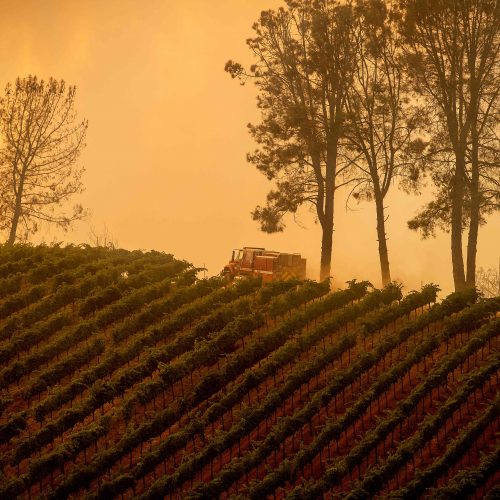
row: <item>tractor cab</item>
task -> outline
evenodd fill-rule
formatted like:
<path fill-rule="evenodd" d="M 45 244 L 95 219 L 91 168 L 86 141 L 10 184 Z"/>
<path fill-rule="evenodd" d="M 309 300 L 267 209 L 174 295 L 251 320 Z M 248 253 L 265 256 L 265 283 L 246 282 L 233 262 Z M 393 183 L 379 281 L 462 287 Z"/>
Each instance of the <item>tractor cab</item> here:
<path fill-rule="evenodd" d="M 243 258 L 243 250 L 241 249 L 236 249 L 232 251 L 232 257 L 230 262 L 241 262 Z"/>
<path fill-rule="evenodd" d="M 264 248 L 252 247 L 245 247 L 242 249 L 233 249 L 232 254 L 231 261 L 224 267 L 223 274 L 224 275 L 231 279 L 237 276 L 246 275 L 250 276 L 254 274 L 253 264 L 254 264 L 255 255 L 260 254 L 266 250 Z"/>

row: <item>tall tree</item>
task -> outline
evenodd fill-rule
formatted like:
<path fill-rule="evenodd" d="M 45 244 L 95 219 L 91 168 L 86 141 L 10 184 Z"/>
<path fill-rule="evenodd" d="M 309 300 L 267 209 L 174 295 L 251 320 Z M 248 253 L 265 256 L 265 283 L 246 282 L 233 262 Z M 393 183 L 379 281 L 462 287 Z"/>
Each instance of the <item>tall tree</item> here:
<path fill-rule="evenodd" d="M 488 122 L 479 121 L 481 133 L 478 137 L 477 144 L 473 147 L 472 136 L 467 145 L 465 169 L 466 179 L 463 202 L 462 229 L 466 230 L 469 226 L 468 247 L 476 248 L 477 242 L 478 226 L 486 223 L 486 216 L 500 210 L 500 142 L 497 132 L 498 112 L 490 113 Z M 437 122 L 426 147 L 421 156 L 415 157 L 416 163 L 423 170 L 430 169 L 430 174 L 436 189 L 434 199 L 427 203 L 413 219 L 408 224 L 411 229 L 420 231 L 424 239 L 435 235 L 437 229 L 449 232 L 451 225 L 451 219 L 453 174 L 455 167 L 455 157 L 448 139 L 448 135 L 441 123 Z M 472 287 L 476 285 L 475 272 L 475 252 L 467 251 L 467 284 Z M 479 218 L 473 225 L 471 214 L 474 205 L 478 213 Z M 472 186 L 476 191 L 476 198 L 472 201 Z M 474 175 L 478 175 L 478 179 L 473 181 Z"/>
<path fill-rule="evenodd" d="M 339 142 L 342 135 L 347 91 L 352 79 L 355 50 L 351 27 L 354 13 L 351 4 L 332 0 L 287 0 L 286 7 L 262 12 L 259 21 L 253 25 L 256 36 L 247 42 L 257 61 L 247 73 L 240 64 L 230 61 L 226 65 L 226 71 L 244 81 L 251 77 L 258 89 L 258 106 L 263 120 L 257 125 L 250 125 L 250 131 L 259 147 L 254 153 L 248 155 L 248 160 L 277 185 L 268 195 L 266 207 L 258 206 L 253 213 L 253 219 L 260 221 L 262 230 L 268 232 L 282 231 L 285 226 L 283 219 L 286 213 L 295 213 L 301 205 L 311 205 L 322 228 L 320 280 L 330 276 L 333 240 L 334 208 L 335 191 L 343 184 L 338 179 L 345 167 L 339 164 Z"/>
<path fill-rule="evenodd" d="M 2 194 L 0 209 L 0 228 L 8 232 L 8 244 L 13 244 L 17 238 L 24 240 L 37 231 L 41 222 L 56 224 L 66 230 L 74 221 L 82 218 L 86 214 L 81 205 L 76 205 L 69 214 L 56 209 L 74 194 L 84 191 L 81 179 L 84 169 L 76 164 L 84 144 L 87 127 L 87 120 L 77 121 L 74 107 L 76 91 L 74 86 L 66 86 L 65 82 L 51 78 L 46 82 L 34 76 L 29 76 L 6 86 L 5 94 L 0 101 L 0 131 L 3 144 L 0 154 L 0 175 Z"/>
<path fill-rule="evenodd" d="M 438 152 L 439 160 L 438 167 L 449 163 L 447 151 L 451 152 L 453 161 L 451 169 L 434 172 L 434 180 L 438 180 L 438 196 L 417 218 L 410 222 L 410 227 L 420 228 L 431 222 L 433 215 L 440 214 L 445 221 L 448 217 L 451 236 L 451 251 L 454 283 L 457 290 L 475 285 L 475 274 L 478 228 L 481 221 L 481 206 L 492 206 L 484 198 L 485 189 L 481 185 L 481 164 L 480 151 L 482 147 L 491 147 L 490 124 L 498 106 L 498 97 L 500 89 L 499 70 L 499 48 L 500 6 L 497 0 L 400 0 L 404 17 L 403 29 L 406 36 L 408 53 L 408 67 L 414 79 L 416 90 L 427 98 L 433 107 L 438 131 L 435 135 L 445 140 L 444 147 L 434 145 L 433 150 Z M 462 233 L 468 223 L 469 229 L 467 248 L 467 267 L 465 270 L 462 246 Z M 491 164 L 483 172 L 491 178 Z"/>
<path fill-rule="evenodd" d="M 408 159 L 408 151 L 419 146 L 419 130 L 422 124 L 422 113 L 417 105 L 409 101 L 407 93 L 407 81 L 401 56 L 401 38 L 396 28 L 394 12 L 389 10 L 384 0 L 358 0 L 356 4 L 357 17 L 353 28 L 357 51 L 353 81 L 347 92 L 347 109 L 343 145 L 348 160 L 355 168 L 348 173 L 356 181 L 349 194 L 358 200 L 373 200 L 376 208 L 376 226 L 381 274 L 384 287 L 391 281 L 386 229 L 386 213 L 384 201 L 395 179 L 399 179 L 406 190 L 416 187 L 420 172 Z"/>

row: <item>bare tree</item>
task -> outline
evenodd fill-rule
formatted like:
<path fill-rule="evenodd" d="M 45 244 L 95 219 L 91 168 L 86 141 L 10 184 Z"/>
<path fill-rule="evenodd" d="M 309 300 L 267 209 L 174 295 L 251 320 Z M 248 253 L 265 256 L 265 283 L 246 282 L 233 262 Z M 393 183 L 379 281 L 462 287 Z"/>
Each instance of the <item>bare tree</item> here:
<path fill-rule="evenodd" d="M 50 223 L 67 230 L 73 221 L 81 219 L 86 215 L 81 205 L 76 204 L 70 214 L 58 208 L 73 195 L 84 190 L 81 179 L 84 169 L 76 164 L 83 146 L 88 124 L 86 120 L 78 121 L 74 107 L 76 88 L 51 78 L 46 82 L 34 76 L 29 76 L 6 86 L 4 97 L 0 101 L 0 131 L 3 144 L 0 153 L 0 182 L 2 193 L 0 212 L 0 228 L 8 232 L 8 244 L 12 245 L 18 239 L 25 240 L 39 229 L 40 223 Z"/>
<path fill-rule="evenodd" d="M 102 247 L 107 248 L 114 249 L 118 248 L 118 242 L 109 229 L 105 224 L 101 231 L 100 231 L 93 226 L 90 226 L 89 236 L 90 244 L 95 247 Z"/>
<path fill-rule="evenodd" d="M 284 230 L 283 216 L 288 213 L 295 214 L 301 205 L 309 205 L 314 211 L 322 229 L 320 280 L 330 276 L 333 239 L 334 209 L 335 192 L 340 187 L 339 176 L 344 168 L 339 163 L 339 143 L 342 133 L 347 89 L 352 78 L 354 50 L 351 30 L 353 10 L 350 2 L 341 3 L 334 0 L 286 0 L 286 8 L 264 11 L 254 27 L 256 36 L 247 42 L 257 61 L 247 73 L 240 64 L 230 61 L 226 65 L 226 71 L 244 81 L 251 77 L 258 89 L 258 106 L 261 111 L 262 120 L 260 124 L 250 126 L 251 133 L 259 147 L 248 159 L 270 180 L 274 180 L 276 188 L 268 194 L 266 206 L 256 208 L 252 218 L 259 221 L 264 232 L 275 232 Z"/>
<path fill-rule="evenodd" d="M 498 269 L 491 268 L 487 269 L 479 268 L 478 273 L 477 271 L 476 285 L 478 289 L 485 297 L 489 298 L 496 297 L 500 297 L 500 258 L 499 263 Z"/>
<path fill-rule="evenodd" d="M 434 178 L 443 181 L 438 187 L 438 199 L 427 206 L 425 211 L 409 225 L 415 229 L 423 228 L 425 233 L 427 224 L 435 213 L 440 214 L 449 219 L 453 275 L 456 291 L 475 284 L 475 274 L 478 228 L 481 221 L 481 206 L 489 205 L 484 199 L 485 193 L 490 189 L 482 187 L 481 158 L 481 148 L 491 147 L 491 135 L 487 130 L 497 109 L 500 90 L 499 66 L 500 60 L 500 3 L 496 0 L 400 0 L 404 21 L 402 25 L 407 42 L 409 70 L 414 79 L 414 88 L 421 95 L 427 98 L 432 107 L 438 128 L 438 134 L 443 140 L 438 162 L 452 159 L 453 163 L 448 171 L 437 173 Z M 466 222 L 468 218 L 469 231 L 467 245 L 467 267 L 465 270 L 462 246 L 462 235 Z M 495 186 L 495 177 L 487 174 L 489 187 Z M 496 151 L 490 157 L 499 156 Z M 493 147 L 498 149 L 498 141 Z M 480 139 L 489 137 L 485 142 Z"/>

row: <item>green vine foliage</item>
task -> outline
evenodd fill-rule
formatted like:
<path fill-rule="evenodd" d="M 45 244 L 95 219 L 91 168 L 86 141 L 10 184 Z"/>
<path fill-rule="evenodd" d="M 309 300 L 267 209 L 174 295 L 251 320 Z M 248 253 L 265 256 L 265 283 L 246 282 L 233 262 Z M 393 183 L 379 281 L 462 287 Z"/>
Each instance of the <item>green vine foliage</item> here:
<path fill-rule="evenodd" d="M 193 499 L 237 497 L 259 500 L 267 497 L 320 498 L 326 493 L 356 499 L 385 495 L 395 498 L 417 498 L 425 493 L 436 498 L 460 498 L 480 491 L 491 497 L 498 458 L 497 428 L 499 407 L 497 392 L 500 364 L 498 349 L 500 298 L 484 299 L 471 288 L 438 301 L 439 287 L 432 283 L 403 295 L 403 285 L 394 282 L 379 291 L 366 281 L 349 280 L 344 289 L 332 291 L 330 281 L 280 281 L 263 284 L 258 277 L 229 282 L 218 277 L 198 279 L 199 269 L 169 254 L 104 248 L 15 245 L 9 249 L 0 246 L 0 498 L 38 497 L 55 499 L 82 496 L 94 499 L 183 497 Z M 423 450 L 438 439 L 446 444 L 432 460 L 418 462 Z M 478 462 L 456 473 L 457 465 L 470 449 L 479 449 Z M 410 479 L 400 479 L 411 468 Z"/>

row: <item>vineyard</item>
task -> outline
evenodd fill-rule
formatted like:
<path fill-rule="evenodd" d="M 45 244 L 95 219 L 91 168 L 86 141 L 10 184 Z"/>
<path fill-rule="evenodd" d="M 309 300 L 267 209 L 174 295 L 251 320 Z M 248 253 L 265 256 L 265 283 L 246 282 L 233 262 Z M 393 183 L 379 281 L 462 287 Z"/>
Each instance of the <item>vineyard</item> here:
<path fill-rule="evenodd" d="M 219 277 L 199 279 L 199 270 L 169 254 L 76 246 L 21 246 L 0 247 L 0 498 L 96 499 L 331 498 L 498 498 L 500 478 L 500 392 L 500 298 L 483 299 L 472 289 L 437 300 L 439 288 L 432 283 L 406 294 L 396 283 L 378 291 L 367 282 L 348 282 L 344 289 L 331 292 L 328 283 L 288 281 L 263 284 L 256 278 L 229 283 Z"/>

